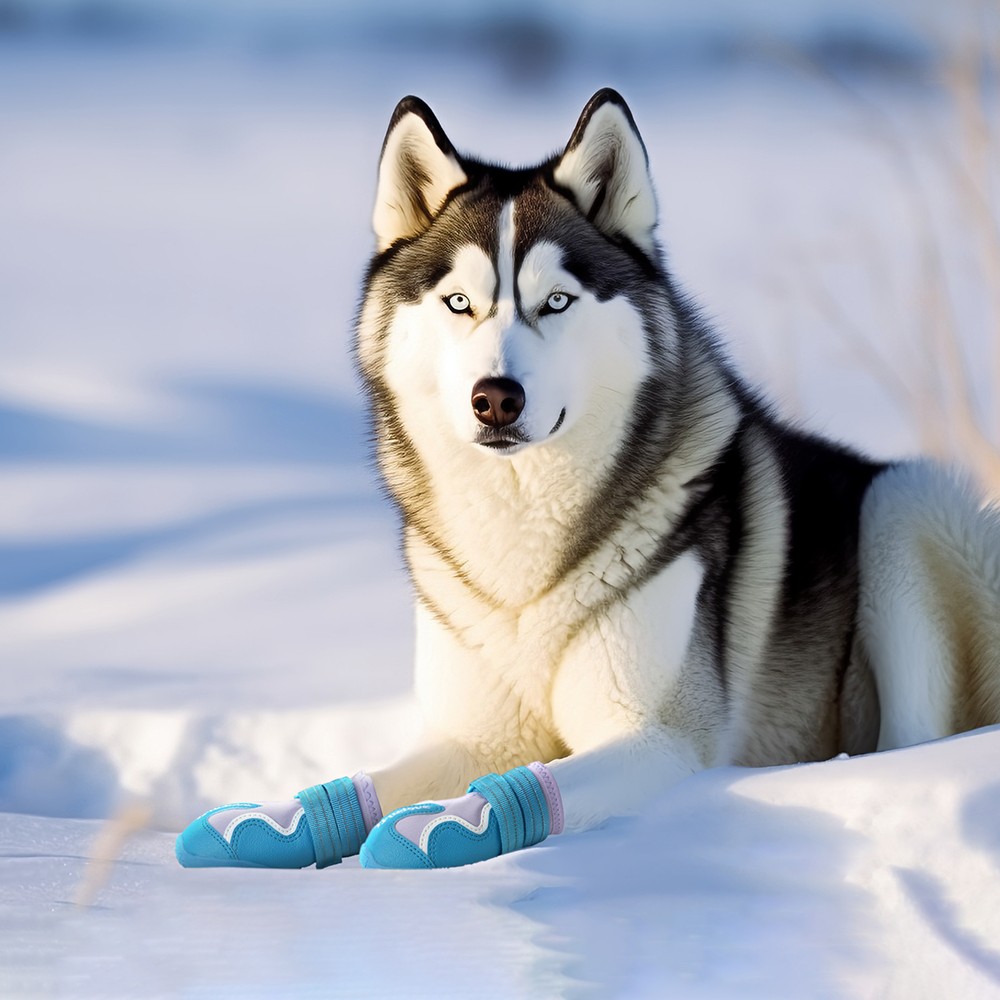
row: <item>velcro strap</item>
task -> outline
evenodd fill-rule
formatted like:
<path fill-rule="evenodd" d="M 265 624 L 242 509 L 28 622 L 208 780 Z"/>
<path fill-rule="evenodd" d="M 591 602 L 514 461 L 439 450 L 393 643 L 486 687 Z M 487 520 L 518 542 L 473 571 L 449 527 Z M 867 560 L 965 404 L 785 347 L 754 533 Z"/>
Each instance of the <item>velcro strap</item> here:
<path fill-rule="evenodd" d="M 357 854 L 366 834 L 363 814 L 352 780 L 344 777 L 300 791 L 297 796 L 303 807 L 306 820 L 312 836 L 316 858 L 316 867 L 321 868 L 340 863 L 343 857 Z"/>
<path fill-rule="evenodd" d="M 551 820 L 544 792 L 535 774 L 528 767 L 518 767 L 501 775 L 489 774 L 477 779 L 470 784 L 469 791 L 474 791 L 486 798 L 498 820 L 502 854 L 540 843 L 550 834 Z"/>

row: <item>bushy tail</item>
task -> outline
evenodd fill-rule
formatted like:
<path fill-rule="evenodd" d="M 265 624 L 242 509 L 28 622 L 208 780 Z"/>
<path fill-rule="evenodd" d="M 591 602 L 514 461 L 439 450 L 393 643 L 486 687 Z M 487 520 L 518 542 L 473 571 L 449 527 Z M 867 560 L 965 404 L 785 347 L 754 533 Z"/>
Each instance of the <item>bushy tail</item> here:
<path fill-rule="evenodd" d="M 916 743 L 1000 722 L 1000 509 L 983 505 L 971 483 L 928 461 L 894 465 L 873 482 L 862 508 L 860 568 L 861 574 L 860 633 L 875 675 L 881 708 L 880 749 Z"/>

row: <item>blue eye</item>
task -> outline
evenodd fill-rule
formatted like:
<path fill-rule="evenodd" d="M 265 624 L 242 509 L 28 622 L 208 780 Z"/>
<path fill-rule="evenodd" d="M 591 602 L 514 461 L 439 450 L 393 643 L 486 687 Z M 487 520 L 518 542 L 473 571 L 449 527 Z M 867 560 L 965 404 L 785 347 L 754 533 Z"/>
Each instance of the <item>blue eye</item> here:
<path fill-rule="evenodd" d="M 467 296 L 461 293 L 454 293 L 444 297 L 443 301 L 452 312 L 458 314 L 472 314 L 471 302 Z"/>
<path fill-rule="evenodd" d="M 576 297 L 564 292 L 556 291 L 549 295 L 545 303 L 541 309 L 539 315 L 545 315 L 564 312 L 572 303 Z"/>

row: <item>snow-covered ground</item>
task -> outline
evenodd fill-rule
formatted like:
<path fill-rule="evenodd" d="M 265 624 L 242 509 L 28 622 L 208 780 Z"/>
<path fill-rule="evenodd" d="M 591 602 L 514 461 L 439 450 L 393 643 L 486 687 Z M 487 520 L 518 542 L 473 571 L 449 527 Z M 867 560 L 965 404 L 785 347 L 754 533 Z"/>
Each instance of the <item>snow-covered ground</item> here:
<path fill-rule="evenodd" d="M 787 56 L 732 49 L 733 32 L 797 44 L 843 3 L 784 20 L 777 5 L 720 4 L 717 19 L 623 9 L 637 38 L 634 64 L 595 3 L 582 5 L 590 33 L 563 39 L 557 17 L 533 50 L 522 32 L 559 5 L 520 6 L 521 42 L 388 37 L 362 21 L 320 17 L 319 41 L 309 44 L 309 3 L 281 22 L 281 3 L 220 4 L 210 32 L 166 31 L 162 43 L 100 21 L 137 4 L 44 0 L 39 18 L 90 9 L 86 30 L 0 34 L 0 996 L 329 996 L 968 997 L 1000 995 L 1000 731 L 880 756 L 758 772 L 727 770 L 698 775 L 636 817 L 468 870 L 432 873 L 362 872 L 353 861 L 323 872 L 182 871 L 172 861 L 172 833 L 204 807 L 232 799 L 274 796 L 393 757 L 412 736 L 409 599 L 395 544 L 395 522 L 372 480 L 349 354 L 350 324 L 370 240 L 368 222 L 376 156 L 393 103 L 408 91 L 425 96 L 458 146 L 507 160 L 536 160 L 564 143 L 586 98 L 607 83 L 626 93 L 650 149 L 673 268 L 717 320 L 744 369 L 768 384 L 785 413 L 886 456 L 918 447 L 912 420 L 836 329 L 846 319 L 905 376 L 915 352 L 919 274 L 911 200 L 892 149 L 870 129 L 873 119 L 905 136 L 945 242 L 959 240 L 922 139 L 947 127 L 907 34 L 893 73 L 854 69 L 845 89 Z M 956 294 L 969 353 L 993 348 L 980 297 Z M 459 5 L 437 4 L 434 31 L 459 15 Z M 659 63 L 647 41 L 681 37 Z M 988 400 L 988 364 L 975 366 L 981 400 Z M 896 38 L 865 26 L 861 38 Z"/>
<path fill-rule="evenodd" d="M 996 996 L 1000 979 L 1000 731 L 992 730 L 902 752 L 763 771 L 723 769 L 692 777 L 638 818 L 616 820 L 593 833 L 552 839 L 538 848 L 465 869 L 435 872 L 373 872 L 360 869 L 355 858 L 323 872 L 185 871 L 172 863 L 172 834 L 145 832 L 126 844 L 94 906 L 74 905 L 98 821 L 0 816 L 0 889 L 4 897 L 0 994 L 19 995 L 240 997 L 579 996 L 711 998 L 967 998 Z"/>

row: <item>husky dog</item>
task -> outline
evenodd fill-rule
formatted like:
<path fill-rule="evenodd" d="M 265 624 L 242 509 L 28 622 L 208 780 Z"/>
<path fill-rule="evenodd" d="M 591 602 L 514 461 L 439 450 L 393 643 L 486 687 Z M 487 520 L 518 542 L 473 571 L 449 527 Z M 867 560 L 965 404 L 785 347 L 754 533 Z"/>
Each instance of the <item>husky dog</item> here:
<path fill-rule="evenodd" d="M 490 809 L 506 820 L 500 792 L 476 778 L 533 771 L 517 793 L 524 822 L 578 830 L 628 811 L 699 769 L 719 765 L 774 765 L 909 745 L 1000 721 L 1000 517 L 932 463 L 880 464 L 783 424 L 736 375 L 698 314 L 672 282 L 655 235 L 658 214 L 644 146 L 625 100 L 607 88 L 589 100 L 562 154 L 527 170 L 495 166 L 458 154 L 426 103 L 409 96 L 396 107 L 383 145 L 374 215 L 377 250 L 368 270 L 357 327 L 356 357 L 369 396 L 379 467 L 401 517 L 404 549 L 417 601 L 416 687 L 427 731 L 422 747 L 392 767 L 342 783 L 360 799 L 366 834 L 384 809 L 406 807 L 381 822 L 362 852 L 363 864 L 431 866 L 477 860 L 455 848 L 430 850 L 432 830 L 449 826 L 470 841 L 485 833 Z M 388 822 L 402 850 L 367 850 Z M 325 806 L 310 808 L 308 791 L 299 795 L 315 841 Z M 292 805 L 271 826 L 288 834 Z M 545 792 L 538 816 L 524 803 Z M 503 850 L 539 840 L 529 837 L 500 844 Z"/>

